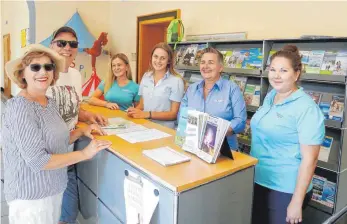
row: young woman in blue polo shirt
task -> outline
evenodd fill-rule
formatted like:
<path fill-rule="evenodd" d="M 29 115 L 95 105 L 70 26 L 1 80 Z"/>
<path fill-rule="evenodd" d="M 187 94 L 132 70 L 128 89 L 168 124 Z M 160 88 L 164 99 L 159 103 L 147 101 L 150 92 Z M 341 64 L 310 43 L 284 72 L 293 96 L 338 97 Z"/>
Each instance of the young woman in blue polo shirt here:
<path fill-rule="evenodd" d="M 175 122 L 180 105 L 180 103 L 184 93 L 184 84 L 183 80 L 175 71 L 173 67 L 174 59 L 173 52 L 170 46 L 165 43 L 160 43 L 155 45 L 151 53 L 150 68 L 149 72 L 145 73 L 142 78 L 139 89 L 140 101 L 136 108 L 132 107 L 128 109 L 128 116 L 135 118 L 147 118 L 155 122 L 173 129 L 175 128 Z"/>
<path fill-rule="evenodd" d="M 271 62 L 269 74 L 269 81 L 273 89 L 265 98 L 263 104 L 251 119 L 252 139 L 251 155 L 258 159 L 259 161 L 255 169 L 255 180 L 253 210 L 253 224 L 260 223 L 274 224 L 289 223 L 302 223 L 302 208 L 306 206 L 312 194 L 312 179 L 316 165 L 321 143 L 322 143 L 325 135 L 324 117 L 316 103 L 296 84 L 299 79 L 302 71 L 301 59 L 297 46 L 287 45 L 271 57 Z"/>
<path fill-rule="evenodd" d="M 139 99 L 138 91 L 139 87 L 136 83 L 132 81 L 132 74 L 128 57 L 124 54 L 120 53 L 113 56 L 110 61 L 109 70 L 106 79 L 100 83 L 98 87 L 93 94 L 89 101 L 90 105 L 102 106 L 113 110 L 115 109 L 119 109 L 124 111 L 138 103 Z M 99 99 L 103 95 L 105 100 Z"/>

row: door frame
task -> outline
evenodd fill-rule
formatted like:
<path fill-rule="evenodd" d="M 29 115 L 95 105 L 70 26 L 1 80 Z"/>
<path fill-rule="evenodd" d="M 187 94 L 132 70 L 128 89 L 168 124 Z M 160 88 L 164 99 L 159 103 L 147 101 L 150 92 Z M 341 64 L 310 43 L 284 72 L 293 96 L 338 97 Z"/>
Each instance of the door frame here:
<path fill-rule="evenodd" d="M 7 34 L 3 35 L 3 42 L 4 58 L 3 56 L 4 61 L 3 63 L 4 69 L 3 73 L 4 77 L 4 96 L 8 97 L 6 98 L 11 98 L 11 79 L 7 76 L 5 68 L 5 64 L 9 61 L 11 60 L 11 38 L 10 34 Z M 8 50 L 9 51 L 5 52 L 5 44 L 8 43 L 8 44 L 7 48 Z M 7 59 L 9 60 L 5 60 L 6 57 L 5 54 L 7 54 Z M 5 41 L 6 38 L 8 38 L 8 42 Z M 7 82 L 7 86 L 6 84 Z"/>
<path fill-rule="evenodd" d="M 139 69 L 143 62 L 142 61 L 141 54 L 142 52 L 140 46 L 142 46 L 144 40 L 140 38 L 142 33 L 142 26 L 145 25 L 151 25 L 170 22 L 174 19 L 180 19 L 181 17 L 181 10 L 179 9 L 175 9 L 177 10 L 173 10 L 161 12 L 150 14 L 139 16 L 137 18 L 137 32 L 136 53 L 137 57 L 136 70 L 136 82 L 138 82 L 139 83 L 143 75 L 144 74 L 139 74 Z"/>

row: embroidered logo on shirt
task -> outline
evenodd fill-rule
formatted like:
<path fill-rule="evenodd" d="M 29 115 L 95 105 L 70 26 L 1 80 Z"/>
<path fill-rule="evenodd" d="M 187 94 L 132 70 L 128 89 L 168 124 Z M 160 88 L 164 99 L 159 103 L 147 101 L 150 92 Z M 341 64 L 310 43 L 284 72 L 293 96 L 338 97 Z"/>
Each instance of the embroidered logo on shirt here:
<path fill-rule="evenodd" d="M 171 89 L 168 85 L 166 88 L 165 86 L 164 92 L 168 93 L 169 91 L 170 93 L 170 89 Z"/>
<path fill-rule="evenodd" d="M 277 112 L 276 113 L 277 117 L 279 118 L 283 118 L 283 115 L 282 115 Z"/>
<path fill-rule="evenodd" d="M 216 103 L 220 103 L 225 101 L 222 99 L 216 99 L 214 100 Z"/>

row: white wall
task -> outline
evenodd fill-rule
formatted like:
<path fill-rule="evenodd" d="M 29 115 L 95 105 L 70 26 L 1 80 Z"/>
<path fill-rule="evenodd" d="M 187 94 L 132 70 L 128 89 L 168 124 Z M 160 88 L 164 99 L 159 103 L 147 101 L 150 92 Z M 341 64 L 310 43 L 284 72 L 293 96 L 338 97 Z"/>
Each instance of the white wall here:
<path fill-rule="evenodd" d="M 29 28 L 29 14 L 28 7 L 26 1 L 2 1 L 1 16 L 1 27 L 2 35 L 10 34 L 11 42 L 11 58 L 13 59 L 20 56 L 22 52 L 21 45 L 21 30 L 24 29 Z M 11 94 L 16 95 L 20 90 L 15 84 L 11 83 Z M 1 87 L 4 87 L 4 78 L 3 69 L 1 69 Z M 1 66 L 3 63 L 3 56 L 2 59 Z"/>
<path fill-rule="evenodd" d="M 136 53 L 136 17 L 147 14 L 170 10 L 181 9 L 181 17 L 185 26 L 186 34 L 196 34 L 219 33 L 247 31 L 249 39 L 281 38 L 298 37 L 305 34 L 347 36 L 347 2 L 315 2 L 309 1 L 277 2 L 273 1 L 267 2 L 253 1 L 224 2 L 182 1 L 173 2 L 153 1 L 79 1 L 35 1 L 36 9 L 36 41 L 39 42 L 49 36 L 53 31 L 67 22 L 77 9 L 90 32 L 96 37 L 103 31 L 108 31 L 110 40 L 106 48 L 114 53 L 123 52 L 131 59 L 131 53 Z M 12 59 L 20 54 L 20 30 L 29 27 L 29 14 L 26 1 L 1 1 L 1 24 L 2 34 L 11 33 Z M 91 67 L 90 56 L 83 53 L 76 58 L 76 69 L 82 65 L 86 68 L 81 70 L 82 76 L 88 79 L 91 73 Z M 98 75 L 103 78 L 107 71 L 108 56 L 103 55 L 97 58 Z M 131 66 L 134 72 L 136 68 L 136 61 L 131 61 Z M 0 85 L 3 86 L 3 76 L 1 76 Z M 16 93 L 16 88 L 12 88 L 12 92 Z"/>

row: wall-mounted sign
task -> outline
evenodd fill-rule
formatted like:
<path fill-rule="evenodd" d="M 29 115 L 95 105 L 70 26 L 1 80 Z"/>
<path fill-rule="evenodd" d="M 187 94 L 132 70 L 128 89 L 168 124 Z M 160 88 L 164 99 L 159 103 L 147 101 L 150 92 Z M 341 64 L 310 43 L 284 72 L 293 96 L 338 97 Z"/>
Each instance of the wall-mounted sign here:
<path fill-rule="evenodd" d="M 246 40 L 247 38 L 247 33 L 245 32 L 237 32 L 233 33 L 225 33 L 209 34 L 191 35 L 186 35 L 186 41 L 223 41 L 242 40 Z"/>
<path fill-rule="evenodd" d="M 21 32 L 21 48 L 22 48 L 26 47 L 29 43 L 29 28 L 25 28 L 27 29 L 22 29 Z"/>

